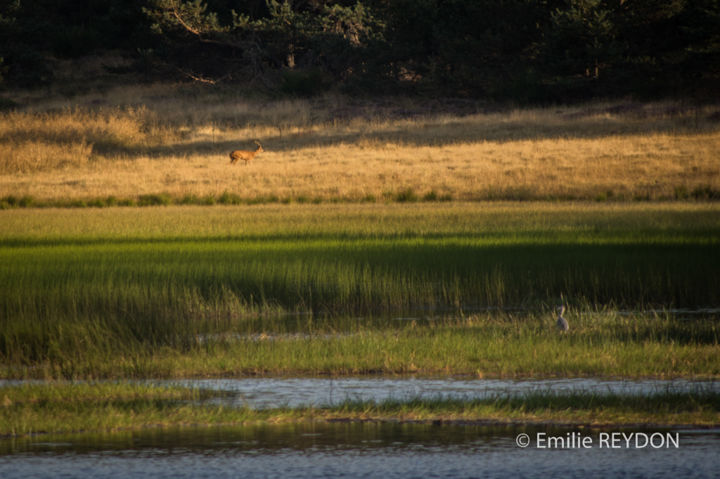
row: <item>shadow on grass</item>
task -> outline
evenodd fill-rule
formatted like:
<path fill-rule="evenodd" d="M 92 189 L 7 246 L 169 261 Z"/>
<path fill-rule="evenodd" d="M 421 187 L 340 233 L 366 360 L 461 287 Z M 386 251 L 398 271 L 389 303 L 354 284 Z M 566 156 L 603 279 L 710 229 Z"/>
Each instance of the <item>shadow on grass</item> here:
<path fill-rule="evenodd" d="M 245 238 L 146 240 L 137 239 L 58 241 L 31 241 L 14 240 L 3 242 L 5 263 L 0 282 L 6 284 L 4 300 L 11 309 L 23 304 L 22 297 L 43 297 L 43 289 L 56 290 L 59 283 L 65 286 L 55 299 L 75 306 L 73 292 L 91 292 L 103 301 L 136 287 L 144 300 L 157 296 L 192 293 L 207 301 L 222 301 L 224 294 L 281 306 L 290 311 L 300 309 L 341 314 L 361 314 L 441 307 L 494 307 L 556 304 L 562 297 L 579 304 L 647 309 L 716 307 L 720 302 L 720 258 L 715 244 L 685 242 L 679 243 L 581 244 L 551 240 L 499 244 L 479 238 L 437 235 L 432 238 L 369 238 L 353 239 L 324 236 L 289 238 L 282 235 Z M 107 291 L 95 285 L 99 283 L 109 285 Z M 33 286 L 19 289 L 16 284 Z"/>
<path fill-rule="evenodd" d="M 370 123 L 365 125 L 341 127 L 333 127 L 317 132 L 308 130 L 288 134 L 282 132 L 289 127 L 273 124 L 271 119 L 260 119 L 252 124 L 262 127 L 277 127 L 277 134 L 260 138 L 266 151 L 283 153 L 308 148 L 331 147 L 343 144 L 397 144 L 420 147 L 433 147 L 476 142 L 504 142 L 553 139 L 597 139 L 612 136 L 664 134 L 696 135 L 717 131 L 720 127 L 717 111 L 709 108 L 698 114 L 694 108 L 648 109 L 639 104 L 628 104 L 602 108 L 596 107 L 565 113 L 558 111 L 556 116 L 533 116 L 532 112 L 514 114 L 510 111 L 486 118 L 471 114 L 448 117 L 438 117 L 436 112 L 421 112 L 391 113 L 387 118 L 377 117 L 365 118 L 362 113 L 333 113 L 344 121 L 360 118 Z M 83 141 L 92 143 L 94 153 L 109 156 L 117 155 L 129 159 L 140 157 L 164 158 L 191 155 L 226 155 L 229 151 L 240 148 L 254 149 L 253 138 L 240 138 L 230 141 L 217 141 L 205 140 L 158 145 L 144 144 L 127 144 L 125 140 L 101 130 L 86 132 L 69 129 L 65 132 L 46 132 L 41 129 L 19 130 L 7 132 L 6 140 L 13 142 L 38 142 L 62 145 Z"/>
<path fill-rule="evenodd" d="M 301 132 L 260 138 L 266 152 L 286 153 L 309 148 L 325 148 L 351 144 L 381 145 L 394 144 L 415 147 L 438 147 L 471 143 L 492 142 L 500 143 L 529 140 L 533 141 L 563 139 L 599 139 L 615 136 L 666 134 L 699 135 L 717 131 L 718 127 L 699 129 L 691 125 L 684 127 L 660 121 L 634 124 L 630 127 L 612 122 L 594 120 L 576 124 L 572 122 L 550 123 L 537 123 L 520 120 L 503 122 L 501 126 L 486 127 L 471 119 L 460 119 L 447 123 L 428 123 L 419 127 L 404 128 L 391 126 L 377 131 L 355 131 L 332 133 Z M 254 149 L 253 138 L 238 138 L 238 141 L 197 141 L 147 147 L 128 147 L 117 144 L 102 143 L 93 146 L 97 151 L 105 155 L 117 154 L 128 158 L 147 157 L 161 158 L 194 155 L 226 155 L 234 149 Z"/>

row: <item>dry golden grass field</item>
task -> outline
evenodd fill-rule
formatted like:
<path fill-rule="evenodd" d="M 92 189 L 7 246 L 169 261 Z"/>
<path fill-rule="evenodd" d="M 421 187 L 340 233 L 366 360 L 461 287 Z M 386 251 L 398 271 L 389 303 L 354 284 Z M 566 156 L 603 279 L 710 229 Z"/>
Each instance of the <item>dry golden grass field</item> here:
<path fill-rule="evenodd" d="M 373 201 L 394 200 L 573 199 L 608 200 L 712 198 L 720 195 L 720 105 L 688 106 L 680 102 L 640 103 L 631 101 L 529 109 L 492 109 L 478 102 L 405 99 L 361 100 L 334 95 L 308 100 L 262 100 L 228 92 L 199 92 L 181 84 L 122 87 L 67 98 L 18 92 L 6 95 L 20 107 L 0 114 L 0 198 L 32 197 L 33 201 L 79 200 L 110 197 L 119 199 L 161 194 L 169 198 L 218 198 L 227 193 L 242 201 Z M 265 150 L 246 165 L 241 161 L 230 165 L 229 152 L 236 149 L 255 150 L 254 140 L 260 140 Z"/>

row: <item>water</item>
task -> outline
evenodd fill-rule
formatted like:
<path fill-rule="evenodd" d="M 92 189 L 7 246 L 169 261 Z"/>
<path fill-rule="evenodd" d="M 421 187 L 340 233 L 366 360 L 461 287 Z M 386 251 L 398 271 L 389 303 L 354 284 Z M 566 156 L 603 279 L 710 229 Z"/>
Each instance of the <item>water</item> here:
<path fill-rule="evenodd" d="M 378 401 L 389 399 L 441 398 L 479 399 L 535 392 L 587 392 L 597 394 L 612 393 L 646 395 L 669 391 L 676 392 L 699 391 L 720 391 L 720 382 L 714 381 L 671 380 L 606 380 L 593 378 L 525 380 L 435 378 L 254 378 L 170 381 L 163 383 L 229 392 L 226 396 L 212 400 L 231 406 L 245 406 L 260 408 L 313 406 L 335 405 L 347 400 Z"/>
<path fill-rule="evenodd" d="M 336 422 L 216 428 L 153 429 L 109 434 L 40 435 L 16 438 L 0 438 L 0 478 L 126 477 L 135 478 L 233 477 L 330 478 L 382 477 L 386 478 L 549 477 L 645 477 L 678 479 L 716 477 L 720 466 L 720 429 L 701 430 L 625 429 L 606 430 L 570 429 L 536 426 L 482 426 L 475 424 L 439 424 L 356 422 Z M 438 378 L 252 378 L 246 379 L 190 380 L 167 382 L 229 392 L 219 400 L 231 405 L 248 405 L 259 408 L 332 404 L 348 399 L 375 400 L 410 397 L 450 397 L 475 398 L 540 391 L 645 394 L 667 391 L 720 390 L 719 382 L 642 380 L 638 381 L 586 379 L 528 380 L 503 380 Z M 678 448 L 668 441 L 660 447 L 619 441 L 619 447 L 602 447 L 601 434 L 623 434 L 639 437 L 677 437 Z M 588 438 L 590 448 L 569 444 L 568 437 Z M 518 434 L 528 434 L 529 446 L 518 447 Z M 561 438 L 565 443 L 546 448 L 548 437 Z M 14 382 L 0 380 L 0 386 Z"/>
<path fill-rule="evenodd" d="M 81 477 L 106 478 L 122 477 L 139 478 L 231 477 L 334 478 L 382 477 L 386 478 L 549 477 L 645 477 L 677 479 L 715 477 L 720 466 L 720 430 L 681 430 L 670 433 L 679 435 L 679 448 L 601 448 L 598 441 L 600 431 L 407 424 L 377 423 L 331 423 L 235 428 L 151 430 L 104 435 L 45 436 L 0 440 L 0 476 L 7 479 Z M 594 442 L 595 447 L 584 449 L 566 448 L 542 449 L 532 445 L 524 449 L 517 446 L 515 437 L 522 432 L 534 437 L 538 434 L 582 434 Z"/>
<path fill-rule="evenodd" d="M 624 428 L 597 430 L 517 425 L 503 427 L 472 424 L 421 424 L 413 423 L 337 422 L 327 423 L 221 428 L 154 429 L 108 434 L 43 435 L 15 438 L 0 438 L 0 479 L 81 477 L 104 478 L 227 478 L 336 478 L 422 478 L 609 477 L 644 477 L 676 479 L 717 477 L 720 466 L 720 430 L 677 430 Z M 169 381 L 162 382 L 226 392 L 212 401 L 231 406 L 260 408 L 336 405 L 346 400 L 379 401 L 388 399 L 443 398 L 475 399 L 538 392 L 580 392 L 598 394 L 612 393 L 646 395 L 668 391 L 720 391 L 720 382 L 644 380 L 570 379 L 514 380 L 445 378 L 328 377 L 324 378 L 259 378 Z M 367 318 L 349 318 L 342 328 L 321 318 L 290 317 L 286 320 L 248 324 L 248 334 L 198 337 L 199 341 L 297 339 L 352 334 L 367 327 Z M 645 447 L 619 442 L 618 447 L 602 447 L 601 434 L 619 433 L 678 438 L 678 447 Z M 560 438 L 577 437 L 588 438 L 591 447 L 540 447 L 539 436 Z M 407 316 L 376 321 L 381 326 L 403 328 L 413 322 L 435 322 L 432 316 Z M 685 317 L 716 315 L 718 310 L 692 311 L 671 310 L 665 313 Z M 521 434 L 528 434 L 528 447 L 517 445 Z M 307 323 L 312 322 L 313 334 L 307 333 Z M 0 387 L 14 382 L 0 380 Z"/>
<path fill-rule="evenodd" d="M 537 392 L 565 393 L 622 394 L 647 395 L 668 392 L 694 392 L 703 391 L 720 392 L 720 382 L 681 379 L 669 380 L 648 379 L 636 380 L 585 378 L 528 380 L 403 377 L 395 378 L 380 377 L 300 378 L 270 378 L 156 380 L 147 381 L 153 384 L 173 385 L 226 392 L 220 397 L 210 399 L 212 403 L 238 407 L 249 407 L 260 409 L 283 407 L 326 406 L 336 405 L 348 400 L 380 402 L 389 399 L 480 399 Z M 43 383 L 35 380 L 0 380 L 0 387 L 28 383 Z"/>

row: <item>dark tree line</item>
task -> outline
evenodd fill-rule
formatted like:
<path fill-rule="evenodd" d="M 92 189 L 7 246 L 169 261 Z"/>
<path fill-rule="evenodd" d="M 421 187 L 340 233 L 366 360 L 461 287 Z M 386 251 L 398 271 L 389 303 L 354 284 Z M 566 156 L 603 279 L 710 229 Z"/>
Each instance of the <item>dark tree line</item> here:
<path fill-rule="evenodd" d="M 53 59 L 73 58 L 118 51 L 133 61 L 130 67 L 152 78 L 186 78 L 209 83 L 243 83 L 298 94 L 311 94 L 332 87 L 372 93 L 412 92 L 421 94 L 470 96 L 523 101 L 540 101 L 626 95 L 645 97 L 675 96 L 716 97 L 720 91 L 720 0 L 363 0 L 75 0 L 67 3 L 50 0 L 0 0 L 0 76 L 7 85 L 39 85 L 53 81 Z"/>

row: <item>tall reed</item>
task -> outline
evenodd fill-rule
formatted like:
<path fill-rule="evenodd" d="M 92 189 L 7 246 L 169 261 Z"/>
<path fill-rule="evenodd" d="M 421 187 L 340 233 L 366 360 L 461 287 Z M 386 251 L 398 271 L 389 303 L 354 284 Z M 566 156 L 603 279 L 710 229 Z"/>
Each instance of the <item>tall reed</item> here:
<path fill-rule="evenodd" d="M 255 319 L 286 313 L 304 313 L 309 318 L 323 318 L 331 332 L 333 319 L 351 316 L 425 316 L 439 313 L 460 316 L 487 310 L 520 309 L 532 314 L 547 313 L 556 305 L 566 301 L 573 311 L 632 309 L 715 308 L 720 302 L 718 289 L 720 258 L 717 254 L 718 216 L 710 206 L 654 208 L 541 206 L 539 213 L 525 208 L 480 205 L 407 207 L 300 207 L 208 210 L 180 208 L 140 213 L 136 210 L 92 211 L 72 215 L 65 212 L 4 211 L 0 217 L 9 228 L 0 238 L 0 355 L 10 363 L 24 366 L 49 362 L 60 366 L 61 375 L 74 376 L 88 356 L 104 361 L 120 356 L 133 358 L 164 350 L 177 355 L 212 349 L 217 338 L 240 334 L 265 333 L 267 324 Z M 653 342 L 700 338 L 686 326 L 678 325 L 652 337 Z M 639 343 L 642 333 L 620 328 L 613 340 L 623 335 Z M 596 334 L 586 325 L 585 335 Z M 431 216 L 419 221 L 419 213 Z M 347 365 L 348 370 L 364 369 Z"/>

